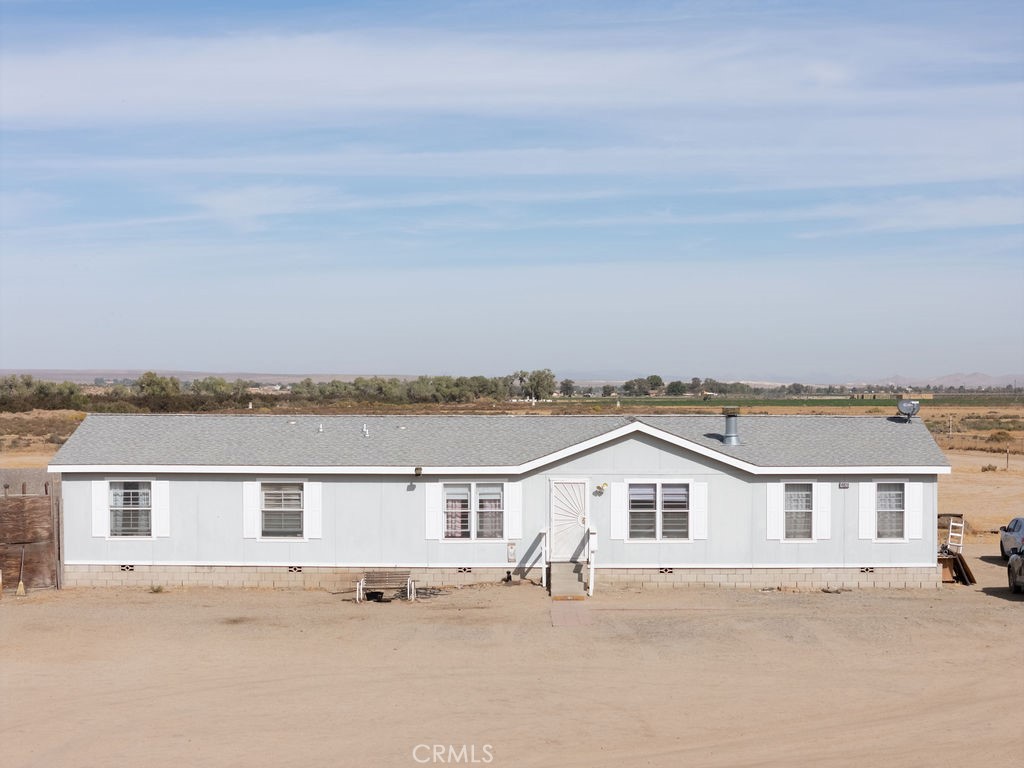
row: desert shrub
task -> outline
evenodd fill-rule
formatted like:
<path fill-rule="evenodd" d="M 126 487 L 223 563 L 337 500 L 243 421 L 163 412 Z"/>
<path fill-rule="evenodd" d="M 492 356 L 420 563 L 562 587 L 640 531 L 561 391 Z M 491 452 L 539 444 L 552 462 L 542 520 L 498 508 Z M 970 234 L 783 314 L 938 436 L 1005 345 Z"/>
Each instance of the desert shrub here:
<path fill-rule="evenodd" d="M 988 464 L 981 467 L 981 471 L 984 472 L 996 471 L 999 468 L 994 464 Z"/>
<path fill-rule="evenodd" d="M 1010 433 L 1004 430 L 999 430 L 990 435 L 986 438 L 986 442 L 993 443 L 997 443 L 1008 442 L 1012 440 Z"/>

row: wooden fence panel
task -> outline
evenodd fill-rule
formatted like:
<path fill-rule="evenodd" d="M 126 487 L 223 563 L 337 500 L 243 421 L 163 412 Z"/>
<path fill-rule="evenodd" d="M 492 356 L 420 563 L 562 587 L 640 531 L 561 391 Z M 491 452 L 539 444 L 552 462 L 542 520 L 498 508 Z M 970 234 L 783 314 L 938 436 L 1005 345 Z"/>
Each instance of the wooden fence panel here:
<path fill-rule="evenodd" d="M 51 587 L 56 585 L 56 560 L 53 519 L 50 496 L 17 496 L 0 499 L 0 570 L 5 590 L 16 588 L 19 580 L 23 580 L 27 589 Z M 22 574 L 22 551 L 24 551 L 24 571 Z"/>

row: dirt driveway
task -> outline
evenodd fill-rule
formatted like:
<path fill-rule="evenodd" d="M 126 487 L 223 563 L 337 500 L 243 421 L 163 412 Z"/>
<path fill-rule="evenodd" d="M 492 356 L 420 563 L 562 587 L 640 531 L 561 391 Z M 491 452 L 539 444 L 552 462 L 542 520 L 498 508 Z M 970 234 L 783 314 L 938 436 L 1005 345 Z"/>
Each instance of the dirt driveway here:
<path fill-rule="evenodd" d="M 991 535 L 969 544 L 979 585 L 930 591 L 820 593 L 684 590 L 656 592 L 601 591 L 586 604 L 553 604 L 539 588 L 528 586 L 465 589 L 414 604 L 354 605 L 347 596 L 315 592 L 221 590 L 37 592 L 19 600 L 8 592 L 0 602 L 0 693 L 4 702 L 0 739 L 4 766 L 404 766 L 458 764 L 505 766 L 977 766 L 1006 764 L 1020 733 L 1020 652 L 1024 644 L 1024 600 L 1009 595 Z"/>

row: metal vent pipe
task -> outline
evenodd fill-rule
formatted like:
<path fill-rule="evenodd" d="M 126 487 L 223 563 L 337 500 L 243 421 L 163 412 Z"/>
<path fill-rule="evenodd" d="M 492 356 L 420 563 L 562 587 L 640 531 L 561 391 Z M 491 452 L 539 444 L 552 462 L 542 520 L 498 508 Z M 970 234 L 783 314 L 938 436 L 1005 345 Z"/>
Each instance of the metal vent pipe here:
<path fill-rule="evenodd" d="M 722 409 L 725 416 L 725 432 L 723 438 L 723 443 L 727 445 L 740 445 L 740 440 L 738 430 L 738 423 L 739 409 L 735 407 L 726 407 Z"/>

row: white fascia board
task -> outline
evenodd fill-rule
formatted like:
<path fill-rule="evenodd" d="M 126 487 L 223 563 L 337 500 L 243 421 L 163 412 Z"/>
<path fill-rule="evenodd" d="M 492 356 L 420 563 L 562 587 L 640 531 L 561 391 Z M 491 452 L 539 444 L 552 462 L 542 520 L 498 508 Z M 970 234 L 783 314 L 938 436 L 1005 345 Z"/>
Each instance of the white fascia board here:
<path fill-rule="evenodd" d="M 951 466 L 889 466 L 830 466 L 808 467 L 758 467 L 754 474 L 763 475 L 791 474 L 798 475 L 837 475 L 841 476 L 854 475 L 928 475 L 951 474 Z"/>
<path fill-rule="evenodd" d="M 316 475 L 358 474 L 363 475 L 414 475 L 416 467 L 380 466 L 357 467 L 351 466 L 232 465 L 49 465 L 46 470 L 51 473 L 75 474 L 120 472 L 125 473 L 193 474 L 207 474 Z"/>

